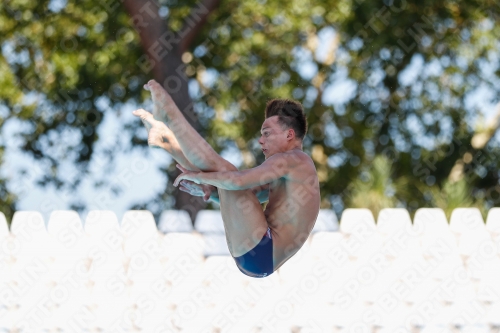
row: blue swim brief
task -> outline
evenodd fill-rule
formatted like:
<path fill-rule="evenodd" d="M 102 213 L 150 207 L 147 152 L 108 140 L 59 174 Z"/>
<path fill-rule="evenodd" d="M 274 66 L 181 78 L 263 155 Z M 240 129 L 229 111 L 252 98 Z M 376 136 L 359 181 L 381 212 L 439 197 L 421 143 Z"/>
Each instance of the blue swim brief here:
<path fill-rule="evenodd" d="M 241 256 L 233 257 L 237 265 L 241 272 L 251 277 L 259 278 L 268 276 L 273 273 L 274 269 L 273 262 L 273 246 L 270 228 L 268 226 L 268 229 L 260 242 L 251 250 Z"/>

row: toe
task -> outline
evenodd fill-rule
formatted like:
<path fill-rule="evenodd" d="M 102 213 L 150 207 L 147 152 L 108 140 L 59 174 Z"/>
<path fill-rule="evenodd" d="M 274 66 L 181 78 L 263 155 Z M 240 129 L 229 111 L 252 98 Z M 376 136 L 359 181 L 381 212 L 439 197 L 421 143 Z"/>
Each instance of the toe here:
<path fill-rule="evenodd" d="M 136 116 L 138 116 L 142 118 L 149 118 L 147 117 L 152 116 L 152 114 L 143 109 L 138 109 L 134 111 L 133 110 L 133 114 Z"/>
<path fill-rule="evenodd" d="M 163 88 L 158 82 L 154 81 L 156 80 L 152 80 L 148 82 L 150 90 L 153 92 L 160 93 L 165 90 Z"/>

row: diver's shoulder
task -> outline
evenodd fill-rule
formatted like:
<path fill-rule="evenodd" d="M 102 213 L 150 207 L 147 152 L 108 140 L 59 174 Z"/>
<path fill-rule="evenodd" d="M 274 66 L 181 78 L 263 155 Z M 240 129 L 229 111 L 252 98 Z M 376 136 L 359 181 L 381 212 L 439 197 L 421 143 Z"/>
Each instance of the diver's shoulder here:
<path fill-rule="evenodd" d="M 296 176 L 301 177 L 312 174 L 316 175 L 317 170 L 313 161 L 309 155 L 303 151 L 298 149 L 294 149 L 283 153 L 287 160 L 288 165 L 292 171 Z"/>
<path fill-rule="evenodd" d="M 298 162 L 308 162 L 313 163 L 313 162 L 310 156 L 302 150 L 297 149 L 293 149 L 286 152 L 283 154 L 287 154 L 290 158 L 295 160 Z"/>

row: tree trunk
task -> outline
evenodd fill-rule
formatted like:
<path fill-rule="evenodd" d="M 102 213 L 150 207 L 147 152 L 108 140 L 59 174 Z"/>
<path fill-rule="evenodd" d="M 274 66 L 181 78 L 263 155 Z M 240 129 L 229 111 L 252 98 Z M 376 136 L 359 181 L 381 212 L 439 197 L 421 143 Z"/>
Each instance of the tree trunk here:
<path fill-rule="evenodd" d="M 176 104 L 188 121 L 198 132 L 202 128 L 194 112 L 192 101 L 188 92 L 188 79 L 185 73 L 185 65 L 182 61 L 182 55 L 188 48 L 206 21 L 207 16 L 218 6 L 218 0 L 207 0 L 193 8 L 191 14 L 186 20 L 183 28 L 177 33 L 172 32 L 168 26 L 168 22 L 158 15 L 158 4 L 149 0 L 125 0 L 124 4 L 135 28 L 139 33 L 144 54 L 136 63 L 145 73 L 150 75 L 167 90 Z M 174 187 L 175 205 L 176 209 L 186 210 L 189 214 L 193 224 L 198 211 L 207 206 L 201 197 L 194 197 Z M 172 172 L 167 173 L 172 182 L 180 172 L 177 168 Z"/>

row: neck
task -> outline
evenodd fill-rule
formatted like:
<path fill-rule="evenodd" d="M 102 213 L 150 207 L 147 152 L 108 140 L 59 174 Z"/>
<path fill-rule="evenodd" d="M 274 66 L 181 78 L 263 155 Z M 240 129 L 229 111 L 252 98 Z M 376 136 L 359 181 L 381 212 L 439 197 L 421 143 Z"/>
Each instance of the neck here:
<path fill-rule="evenodd" d="M 302 143 L 298 143 L 299 142 L 295 143 L 295 144 L 291 146 L 290 150 L 294 150 L 297 149 L 301 150 L 303 149 L 302 147 Z"/>

